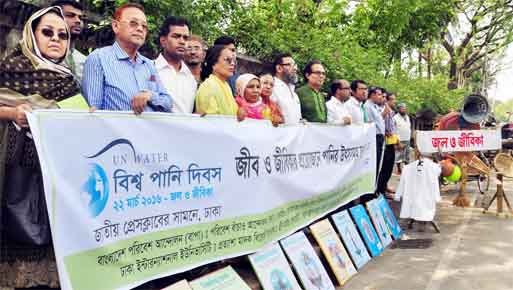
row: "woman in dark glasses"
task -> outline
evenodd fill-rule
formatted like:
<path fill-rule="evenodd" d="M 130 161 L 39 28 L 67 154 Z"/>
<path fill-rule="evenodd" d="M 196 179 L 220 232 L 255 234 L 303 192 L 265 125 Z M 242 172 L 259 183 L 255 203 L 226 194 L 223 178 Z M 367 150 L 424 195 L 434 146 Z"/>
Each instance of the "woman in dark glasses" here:
<path fill-rule="evenodd" d="M 58 108 L 57 103 L 78 93 L 79 87 L 69 69 L 62 64 L 69 49 L 69 34 L 60 7 L 51 7 L 35 12 L 25 24 L 22 40 L 13 52 L 0 62 L 0 278 L 0 288 L 26 288 L 41 285 L 55 287 L 59 285 L 57 271 L 53 255 L 43 186 L 37 154 L 32 139 L 28 137 L 28 125 L 25 112 L 40 108 Z"/>

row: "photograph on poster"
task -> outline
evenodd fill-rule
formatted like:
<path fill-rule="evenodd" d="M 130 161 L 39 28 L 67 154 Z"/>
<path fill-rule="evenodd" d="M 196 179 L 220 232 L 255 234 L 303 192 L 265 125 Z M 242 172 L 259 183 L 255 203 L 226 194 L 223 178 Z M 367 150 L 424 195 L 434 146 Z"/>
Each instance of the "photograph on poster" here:
<path fill-rule="evenodd" d="M 392 238 L 388 229 L 388 227 L 383 216 L 377 199 L 373 199 L 366 204 L 368 212 L 377 232 L 380 239 L 382 243 L 385 248 L 389 246 L 392 242 Z"/>
<path fill-rule="evenodd" d="M 359 235 L 355 226 L 347 210 L 332 215 L 332 219 L 357 269 L 362 268 L 371 258 L 366 248 L 364 243 Z"/>
<path fill-rule="evenodd" d="M 303 232 L 301 231 L 280 241 L 284 249 L 299 277 L 304 289 L 321 290 L 336 290 L 314 249 Z"/>
<path fill-rule="evenodd" d="M 328 219 L 324 219 L 310 226 L 310 229 L 328 263 L 332 270 L 340 286 L 344 285 L 347 280 L 357 273 L 357 272 L 339 237 Z"/>
<path fill-rule="evenodd" d="M 262 287 L 265 290 L 302 290 L 299 285 L 279 244 L 273 244 L 249 256 L 250 263 L 255 271 Z"/>
<path fill-rule="evenodd" d="M 377 234 L 365 209 L 362 205 L 357 205 L 349 210 L 364 240 L 366 245 L 370 252 L 373 257 L 378 256 L 384 249 L 382 244 Z"/>
<path fill-rule="evenodd" d="M 387 225 L 394 239 L 396 240 L 400 239 L 403 233 L 403 232 L 398 222 L 396 217 L 393 212 L 388 202 L 384 197 L 385 196 L 381 195 L 378 198 L 380 209 Z"/>

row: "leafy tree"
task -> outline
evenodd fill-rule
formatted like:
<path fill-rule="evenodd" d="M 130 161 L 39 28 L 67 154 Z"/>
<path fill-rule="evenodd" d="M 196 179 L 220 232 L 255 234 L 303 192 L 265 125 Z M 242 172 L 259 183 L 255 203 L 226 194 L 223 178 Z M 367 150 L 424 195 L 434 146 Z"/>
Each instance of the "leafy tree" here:
<path fill-rule="evenodd" d="M 513 99 L 509 99 L 509 100 L 501 102 L 501 101 L 497 102 L 495 105 L 494 109 L 495 117 L 499 120 L 503 122 L 507 122 L 509 118 L 509 122 L 513 122 L 513 117 L 510 117 L 510 113 L 509 115 L 508 112 L 513 112 Z"/>
<path fill-rule="evenodd" d="M 459 103 L 466 93 L 466 89 L 450 91 L 446 88 L 449 78 L 447 66 L 448 56 L 440 42 L 448 23 L 456 19 L 456 0 L 367 0 L 359 2 L 353 7 L 354 1 L 346 0 L 203 0 L 199 1 L 177 0 L 170 1 L 144 0 L 144 4 L 151 34 L 148 40 L 155 40 L 161 23 L 169 15 L 183 16 L 190 21 L 193 33 L 201 35 L 210 43 L 217 37 L 223 34 L 231 35 L 237 39 L 240 52 L 270 63 L 278 52 L 291 52 L 301 69 L 308 60 L 319 59 L 325 66 L 328 73 L 327 83 L 334 79 L 363 79 L 374 85 L 382 86 L 398 93 L 399 99 L 408 103 L 411 109 L 429 107 L 441 113 L 459 108 Z M 114 7 L 128 1 L 124 0 L 107 1 L 86 0 L 90 8 L 106 19 L 96 27 L 96 31 L 109 30 L 109 19 Z M 145 51 L 147 55 L 154 56 L 159 49 L 155 41 L 149 41 Z M 418 60 L 411 57 L 409 62 L 404 61 L 405 52 L 418 55 Z M 427 63 L 427 77 L 422 72 L 423 62 Z M 105 39 L 112 41 L 113 36 L 105 33 Z"/>
<path fill-rule="evenodd" d="M 471 77 L 473 73 L 482 69 L 485 64 L 482 60 L 487 57 L 493 57 L 499 55 L 504 51 L 505 47 L 513 41 L 513 0 L 466 0 L 464 1 L 454 1 L 454 7 L 462 23 L 455 23 L 456 30 L 464 33 L 464 37 L 459 41 L 456 40 L 456 35 L 451 35 L 448 28 L 442 32 L 442 44 L 449 56 L 449 75 L 452 88 L 460 87 L 464 85 L 467 79 Z"/>
<path fill-rule="evenodd" d="M 375 0 L 367 0 L 358 6 L 354 14 L 354 24 L 352 28 L 353 33 L 358 36 L 360 44 L 365 47 L 382 47 L 386 52 L 389 57 L 390 64 L 400 59 L 403 51 L 412 49 L 421 50 L 429 46 L 439 38 L 440 34 L 454 17 L 451 1 L 429 0 L 391 0 L 387 1 Z"/>

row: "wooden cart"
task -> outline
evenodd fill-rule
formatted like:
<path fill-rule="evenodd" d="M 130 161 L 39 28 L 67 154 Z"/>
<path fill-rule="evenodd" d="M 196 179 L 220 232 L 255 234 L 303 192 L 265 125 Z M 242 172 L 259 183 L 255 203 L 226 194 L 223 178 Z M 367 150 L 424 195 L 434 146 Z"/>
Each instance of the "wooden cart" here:
<path fill-rule="evenodd" d="M 480 192 L 482 194 L 488 190 L 490 182 L 491 169 L 475 154 L 471 152 L 457 152 L 446 156 L 461 168 L 462 175 L 460 181 L 460 189 L 458 195 L 453 202 L 454 205 L 462 207 L 466 207 L 470 206 L 470 201 L 466 194 L 466 186 L 468 181 L 476 180 Z"/>

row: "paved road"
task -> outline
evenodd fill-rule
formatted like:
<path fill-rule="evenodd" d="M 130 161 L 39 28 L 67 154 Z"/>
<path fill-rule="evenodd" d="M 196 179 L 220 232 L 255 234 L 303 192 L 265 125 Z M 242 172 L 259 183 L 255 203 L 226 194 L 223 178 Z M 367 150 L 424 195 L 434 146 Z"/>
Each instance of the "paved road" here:
<path fill-rule="evenodd" d="M 483 214 L 481 208 L 456 208 L 451 205 L 451 201 L 455 197 L 457 188 L 449 185 L 448 191 L 442 193 L 443 201 L 439 204 L 436 219 L 441 229 L 441 234 L 437 234 L 430 228 L 426 226 L 426 232 L 420 233 L 414 230 L 406 230 L 406 238 L 433 238 L 433 245 L 426 249 L 388 249 L 380 256 L 374 259 L 340 289 L 363 290 L 507 290 L 513 289 L 513 218 L 498 218 L 493 213 Z M 513 201 L 513 180 L 505 180 L 506 195 Z M 471 184 L 469 191 L 474 198 L 479 197 L 475 184 Z M 496 190 L 493 182 L 487 195 L 491 197 Z M 490 209 L 495 210 L 495 203 Z"/>

